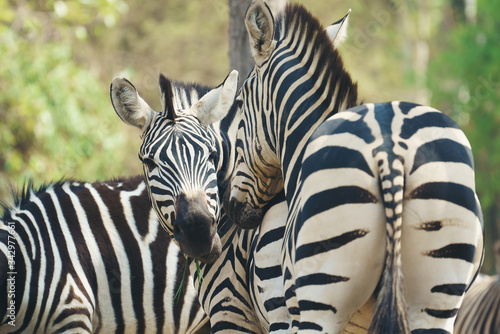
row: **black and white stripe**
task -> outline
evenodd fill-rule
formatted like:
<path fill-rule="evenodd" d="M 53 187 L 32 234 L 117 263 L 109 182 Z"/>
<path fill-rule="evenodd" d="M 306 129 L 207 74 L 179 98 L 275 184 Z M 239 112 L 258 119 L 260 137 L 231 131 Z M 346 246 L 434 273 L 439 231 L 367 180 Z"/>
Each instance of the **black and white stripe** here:
<path fill-rule="evenodd" d="M 36 190 L 29 184 L 12 207 L 7 208 L 0 222 L 0 333 L 196 333 L 208 319 L 201 308 L 192 282 L 194 278 L 187 273 L 177 302 L 173 300 L 184 276 L 185 259 L 178 247 L 162 229 L 148 199 L 147 186 L 141 177 L 120 180 L 91 183 L 75 181 L 63 181 L 46 185 Z M 14 286 L 7 284 L 7 279 L 12 277 Z M 12 302 L 15 306 L 15 312 L 8 309 Z"/>
<path fill-rule="evenodd" d="M 316 19 L 300 5 L 289 5 L 275 23 L 265 3 L 257 0 L 248 8 L 246 20 L 256 65 L 242 89 L 243 119 L 239 128 L 237 165 L 231 182 L 231 195 L 227 205 L 236 222 L 247 228 L 257 225 L 262 215 L 262 208 L 283 188 L 289 208 L 282 253 L 286 304 L 293 318 L 293 331 L 341 333 L 352 316 L 375 295 L 377 300 L 369 333 L 452 333 L 454 320 L 466 289 L 477 272 L 482 256 L 482 216 L 475 191 L 473 163 L 470 146 L 464 134 L 452 120 L 435 109 L 402 102 L 364 105 L 351 109 L 357 102 L 356 86 L 344 70 L 339 54 Z"/>

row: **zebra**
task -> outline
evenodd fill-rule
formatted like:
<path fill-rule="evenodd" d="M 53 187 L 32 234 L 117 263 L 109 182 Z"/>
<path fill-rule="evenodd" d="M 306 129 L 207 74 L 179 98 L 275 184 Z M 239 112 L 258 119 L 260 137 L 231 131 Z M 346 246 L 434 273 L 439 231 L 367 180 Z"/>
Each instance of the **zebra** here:
<path fill-rule="evenodd" d="M 454 334 L 493 334 L 500 333 L 500 241 L 497 241 L 494 246 L 495 257 L 496 261 L 496 275 L 491 276 L 485 275 L 478 276 L 478 277 L 465 295 L 462 305 L 457 315 Z"/>
<path fill-rule="evenodd" d="M 242 117 L 237 136 L 237 161 L 224 206 L 235 223 L 245 228 L 257 227 L 262 215 L 262 207 L 283 189 L 289 206 L 282 252 L 282 265 L 286 304 L 292 316 L 293 332 L 341 333 L 353 313 L 374 296 L 378 297 L 368 333 L 453 333 L 453 322 L 466 290 L 479 268 L 482 258 L 482 218 L 480 206 L 475 192 L 473 162 L 470 146 L 464 134 L 450 118 L 433 108 L 402 102 L 358 105 L 357 86 L 344 69 L 339 53 L 332 45 L 317 19 L 299 4 L 288 5 L 276 22 L 264 1 L 254 0 L 247 11 L 245 20 L 255 65 L 241 89 Z"/>
<path fill-rule="evenodd" d="M 263 333 L 269 331 L 269 321 L 277 324 L 291 322 L 283 299 L 273 298 L 277 293 L 271 282 L 281 282 L 280 276 L 265 282 L 266 298 L 275 304 L 267 310 L 261 295 L 256 293 L 251 299 L 247 270 L 249 260 L 258 267 L 264 252 L 253 254 L 255 241 L 260 231 L 245 231 L 235 226 L 219 208 L 219 191 L 216 186 L 224 188 L 232 171 L 230 141 L 230 133 L 235 133 L 237 125 L 234 98 L 236 92 L 237 72 L 232 71 L 221 86 L 212 88 L 195 84 L 176 82 L 160 74 L 160 92 L 163 108 L 161 113 L 154 112 L 139 95 L 133 84 L 123 78 L 116 78 L 111 82 L 110 92 L 112 104 L 119 117 L 126 123 L 142 130 L 143 143 L 140 149 L 139 156 L 143 163 L 145 177 L 151 201 L 163 227 L 188 257 L 199 260 L 199 271 L 196 262 L 192 261 L 189 268 L 194 277 L 194 281 L 201 305 L 209 317 L 213 333 L 231 333 L 237 331 L 252 333 Z M 286 210 L 278 207 L 276 213 L 263 226 L 275 226 L 274 219 L 284 221 Z M 256 305 L 262 306 L 258 317 L 255 310 Z M 278 332 L 271 328 L 271 332 Z"/>
<path fill-rule="evenodd" d="M 30 182 L 24 187 L 21 195 L 14 198 L 14 205 L 6 206 L 0 225 L 0 333 L 197 333 L 209 318 L 202 310 L 192 283 L 193 275 L 185 275 L 186 260 L 177 246 L 163 230 L 149 202 L 146 183 L 140 176 L 130 178 L 91 183 L 72 180 L 66 180 L 45 185 L 37 189 Z"/>

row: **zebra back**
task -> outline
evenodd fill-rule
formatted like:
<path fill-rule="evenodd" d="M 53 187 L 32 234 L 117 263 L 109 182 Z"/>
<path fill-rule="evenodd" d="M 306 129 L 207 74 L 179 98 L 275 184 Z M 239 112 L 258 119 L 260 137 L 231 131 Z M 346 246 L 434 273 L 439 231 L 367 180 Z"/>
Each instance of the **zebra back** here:
<path fill-rule="evenodd" d="M 91 183 L 75 181 L 63 181 L 46 185 L 37 190 L 28 184 L 22 194 L 6 212 L 0 222 L 0 282 L 2 291 L 0 301 L 0 332 L 22 333 L 61 332 L 105 333 L 118 331 L 125 333 L 193 333 L 208 320 L 198 303 L 191 276 L 186 275 L 182 284 L 186 262 L 178 248 L 161 228 L 148 199 L 147 188 L 141 176 L 128 179 Z M 182 283 L 180 294 L 175 295 Z"/>

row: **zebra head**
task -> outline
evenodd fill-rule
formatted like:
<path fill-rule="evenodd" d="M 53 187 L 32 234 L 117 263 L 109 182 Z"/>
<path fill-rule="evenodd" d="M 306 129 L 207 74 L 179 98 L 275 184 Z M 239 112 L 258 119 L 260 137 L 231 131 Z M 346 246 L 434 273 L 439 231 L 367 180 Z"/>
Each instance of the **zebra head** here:
<path fill-rule="evenodd" d="M 124 78 L 115 78 L 110 87 L 113 106 L 116 112 L 125 123 L 141 129 L 143 141 L 139 153 L 152 204 L 164 229 L 176 240 L 184 254 L 206 263 L 214 262 L 221 254 L 221 241 L 217 231 L 220 206 L 218 193 L 216 168 L 219 161 L 220 147 L 214 131 L 210 125 L 218 121 L 225 116 L 233 104 L 237 85 L 237 71 L 232 71 L 223 83 L 215 89 L 199 89 L 185 85 L 173 83 L 160 74 L 160 89 L 163 111 L 160 113 L 154 112 L 138 94 L 134 86 Z"/>
<path fill-rule="evenodd" d="M 255 61 L 255 66 L 242 87 L 238 99 L 242 104 L 242 118 L 239 124 L 236 146 L 236 164 L 228 191 L 225 195 L 225 206 L 229 215 L 235 223 L 244 228 L 254 228 L 262 222 L 263 209 L 284 187 L 282 168 L 282 159 L 278 147 L 283 144 L 285 135 L 278 130 L 281 122 L 286 122 L 278 116 L 279 110 L 287 103 L 286 98 L 302 103 L 299 96 L 290 97 L 285 90 L 296 83 L 283 80 L 287 73 L 283 74 L 282 63 L 293 57 L 291 49 L 290 44 L 294 44 L 290 35 L 300 35 L 299 31 L 285 36 L 284 31 L 288 18 L 278 17 L 276 24 L 268 5 L 263 0 L 257 0 L 252 2 L 247 11 L 245 22 L 249 37 L 252 54 Z M 321 38 L 329 46 L 337 47 L 345 38 L 349 12 L 344 17 L 326 28 Z M 294 123 L 299 123 L 303 121 L 300 117 Z M 307 50 L 310 54 L 315 51 Z M 288 126 L 293 128 L 294 124 Z"/>

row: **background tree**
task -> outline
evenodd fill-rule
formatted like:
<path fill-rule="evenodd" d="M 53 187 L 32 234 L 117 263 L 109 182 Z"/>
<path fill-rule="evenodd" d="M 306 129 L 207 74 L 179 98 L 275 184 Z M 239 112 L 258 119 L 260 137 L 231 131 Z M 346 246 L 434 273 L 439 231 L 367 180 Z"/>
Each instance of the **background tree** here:
<path fill-rule="evenodd" d="M 500 219 L 500 180 L 498 172 L 500 168 L 500 52 L 499 20 L 491 14 L 500 12 L 500 3 L 495 1 L 477 0 L 477 10 L 464 6 L 464 14 L 454 16 L 458 18 L 447 34 L 436 36 L 436 43 L 440 44 L 439 51 L 430 64 L 428 85 L 432 94 L 432 105 L 448 112 L 451 117 L 458 122 L 468 137 L 473 150 L 476 172 L 476 185 L 483 211 L 485 223 L 485 235 L 487 255 L 483 269 L 491 274 L 494 270 L 494 263 L 491 249 L 494 241 L 499 239 Z"/>
<path fill-rule="evenodd" d="M 254 64 L 253 59 L 251 55 L 248 36 L 244 22 L 246 11 L 252 0 L 229 0 L 229 64 L 231 69 L 236 69 L 239 74 L 239 86 L 241 86 Z M 276 17 L 286 4 L 286 0 L 266 0 L 267 3 L 275 17 Z"/>

